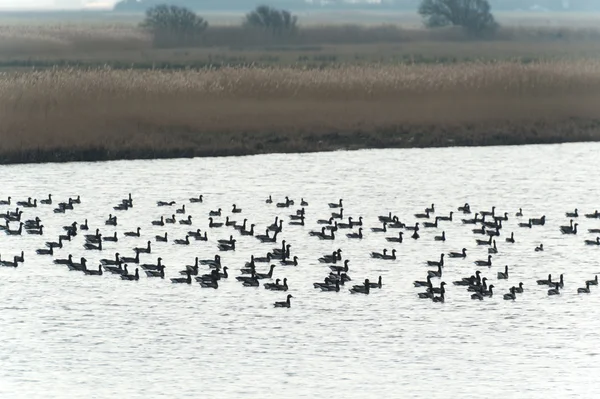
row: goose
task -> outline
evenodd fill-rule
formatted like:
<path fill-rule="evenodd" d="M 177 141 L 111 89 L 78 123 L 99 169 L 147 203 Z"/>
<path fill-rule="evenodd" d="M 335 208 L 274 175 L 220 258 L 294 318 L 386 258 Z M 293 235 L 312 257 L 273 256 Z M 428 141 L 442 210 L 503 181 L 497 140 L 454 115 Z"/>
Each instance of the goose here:
<path fill-rule="evenodd" d="M 331 225 L 325 226 L 325 230 L 327 230 L 333 232 L 338 230 L 338 225 L 337 221 L 335 222 L 334 223 L 332 227 Z"/>
<path fill-rule="evenodd" d="M 435 287 L 431 286 L 430 289 L 430 291 L 434 294 L 439 294 L 443 292 L 445 292 L 445 285 L 448 285 L 444 282 L 440 282 L 440 287 Z M 372 289 L 373 288 L 373 284 L 371 284 Z"/>
<path fill-rule="evenodd" d="M 11 203 L 11 197 L 8 197 L 7 200 L 0 200 L 0 205 L 9 205 L 10 207 Z"/>
<path fill-rule="evenodd" d="M 111 273 L 112 274 L 127 274 L 127 265 L 124 265 L 124 267 L 119 263 L 117 266 L 103 265 L 104 270 Z"/>
<path fill-rule="evenodd" d="M 577 234 L 577 229 L 578 225 L 579 224 L 575 223 L 572 229 L 564 229 L 562 228 L 566 226 L 561 227 L 561 233 L 564 234 L 573 234 L 573 235 Z"/>
<path fill-rule="evenodd" d="M 472 232 L 475 234 L 485 235 L 486 234 L 486 230 L 484 225 L 482 228 L 478 229 L 472 229 Z"/>
<path fill-rule="evenodd" d="M 55 264 L 63 265 L 67 265 L 72 263 L 72 256 L 70 253 L 67 259 L 56 259 L 52 262 Z"/>
<path fill-rule="evenodd" d="M 168 242 L 168 235 L 166 231 L 164 234 L 164 236 L 158 235 L 155 236 L 155 241 L 160 242 Z"/>
<path fill-rule="evenodd" d="M 528 228 L 532 228 L 532 219 L 529 219 L 527 223 L 518 223 L 519 227 Z"/>
<path fill-rule="evenodd" d="M 585 214 L 585 217 L 588 218 L 600 218 L 600 212 L 597 210 L 595 210 L 594 213 L 590 214 Z"/>
<path fill-rule="evenodd" d="M 272 278 L 273 271 L 276 266 L 272 264 L 269 269 L 269 272 L 267 273 L 255 273 L 255 278 L 260 280 L 261 279 L 268 279 Z"/>
<path fill-rule="evenodd" d="M 290 294 L 288 294 L 287 297 L 286 301 L 280 302 L 275 302 L 274 305 L 275 308 L 290 308 L 291 306 L 291 304 L 290 299 L 294 297 Z"/>
<path fill-rule="evenodd" d="M 191 236 L 189 237 L 195 237 L 193 238 L 197 239 L 202 236 L 200 228 L 195 231 L 188 231 L 187 235 Z"/>
<path fill-rule="evenodd" d="M 230 221 L 229 216 L 227 216 L 225 222 L 225 226 L 234 226 L 234 228 L 237 224 L 237 221 L 231 220 Z"/>
<path fill-rule="evenodd" d="M 36 252 L 39 255 L 52 255 L 54 254 L 53 247 L 48 248 L 50 249 L 37 249 Z"/>
<path fill-rule="evenodd" d="M 413 226 L 407 226 L 406 225 L 405 230 L 412 231 L 419 231 L 419 224 L 418 222 Z"/>
<path fill-rule="evenodd" d="M 253 271 L 250 276 L 238 276 L 237 275 L 236 280 L 241 282 L 243 283 L 250 282 L 258 282 L 256 278 L 256 273 Z"/>
<path fill-rule="evenodd" d="M 332 218 L 325 220 L 326 219 L 321 219 L 317 221 L 317 224 L 321 224 L 321 225 L 325 224 L 328 225 L 332 225 L 334 221 L 334 218 Z"/>
<path fill-rule="evenodd" d="M 44 226 L 42 225 L 41 224 L 38 228 L 34 229 L 28 229 L 26 230 L 29 235 L 43 235 L 43 230 Z"/>
<path fill-rule="evenodd" d="M 387 249 L 385 249 L 384 248 L 383 253 L 373 252 L 371 252 L 371 257 L 374 258 L 381 259 L 385 256 L 387 255 Z"/>
<path fill-rule="evenodd" d="M 212 217 L 209 217 L 209 228 L 219 228 L 223 226 L 223 223 L 221 222 L 214 222 Z"/>
<path fill-rule="evenodd" d="M 430 266 L 444 266 L 444 258 L 445 254 L 442 253 L 440 256 L 440 261 L 427 261 L 427 265 Z"/>
<path fill-rule="evenodd" d="M 176 214 L 185 214 L 186 212 L 185 208 L 185 204 L 183 205 L 182 206 L 182 207 L 176 210 Z"/>
<path fill-rule="evenodd" d="M 535 248 L 535 252 L 539 252 L 544 251 L 544 249 L 543 244 L 541 244 Z"/>
<path fill-rule="evenodd" d="M 586 281 L 586 284 L 593 285 L 597 286 L 598 284 L 598 277 L 597 274 L 593 280 L 590 280 Z"/>
<path fill-rule="evenodd" d="M 461 220 L 463 224 L 475 224 L 479 222 L 481 220 L 479 219 L 478 218 L 479 213 L 475 213 L 474 218 L 472 219 L 463 219 Z"/>
<path fill-rule="evenodd" d="M 157 206 L 161 207 L 164 206 L 172 206 L 176 204 L 176 202 L 174 201 L 158 201 L 157 204 Z"/>
<path fill-rule="evenodd" d="M 214 261 L 213 259 L 202 260 L 201 259 L 200 264 L 205 265 L 207 265 L 212 268 L 221 268 L 221 259 L 219 255 L 215 255 L 214 257 Z"/>
<path fill-rule="evenodd" d="M 218 249 L 221 251 L 235 251 L 235 240 L 230 244 L 218 244 Z"/>
<path fill-rule="evenodd" d="M 28 201 L 17 201 L 17 205 L 23 207 L 33 207 L 34 203 L 32 203 L 32 198 L 30 197 L 26 200 Z M 35 203 L 37 204 L 37 200 L 34 201 L 36 201 Z"/>
<path fill-rule="evenodd" d="M 138 251 L 134 251 L 136 252 L 136 256 L 134 258 L 128 257 L 123 257 L 119 260 L 123 263 L 133 263 L 138 264 L 139 262 L 139 253 Z"/>
<path fill-rule="evenodd" d="M 210 281 L 212 280 L 217 281 L 221 279 L 220 275 L 217 269 L 213 269 L 210 273 L 202 275 L 203 276 L 196 277 L 196 281 Z M 243 280 L 238 280 L 241 281 L 245 281 L 253 277 L 243 277 Z"/>
<path fill-rule="evenodd" d="M 220 244 L 227 244 L 231 245 L 232 243 L 236 241 L 231 234 L 229 239 L 219 239 L 217 242 Z M 283 242 L 285 243 L 285 239 Z"/>
<path fill-rule="evenodd" d="M 437 271 L 428 271 L 428 276 L 434 278 L 432 277 L 436 277 L 441 278 L 443 273 L 442 268 L 443 270 L 443 266 L 442 265 L 438 265 L 438 267 Z"/>
<path fill-rule="evenodd" d="M 18 267 L 18 256 L 14 256 L 12 263 L 11 261 L 0 261 L 0 266 L 9 267 L 14 267 L 14 268 Z"/>
<path fill-rule="evenodd" d="M 325 227 L 324 227 L 320 230 L 322 231 L 311 231 L 309 232 L 309 236 L 318 236 L 316 237 L 324 236 L 325 234 Z M 268 230 L 267 232 L 267 237 L 268 235 Z"/>
<path fill-rule="evenodd" d="M 548 276 L 548 279 L 546 280 L 541 279 L 536 281 L 537 283 L 537 285 L 550 285 L 555 284 L 552 282 L 552 278 L 550 273 Z"/>
<path fill-rule="evenodd" d="M 296 214 L 290 214 L 289 217 L 292 220 L 299 220 L 304 218 L 305 216 L 305 208 L 301 208 L 301 209 L 296 211 Z"/>
<path fill-rule="evenodd" d="M 281 248 L 274 248 L 272 252 L 272 257 L 274 258 L 278 257 L 284 260 L 285 258 L 289 258 L 291 245 L 286 243 L 286 240 L 282 240 Z"/>
<path fill-rule="evenodd" d="M 435 213 L 435 207 L 433 203 L 430 208 L 425 208 L 425 211 L 431 213 Z"/>
<path fill-rule="evenodd" d="M 348 266 L 349 261 L 347 258 L 344 262 L 344 266 L 330 266 L 330 269 L 335 272 L 347 272 L 349 271 L 349 267 Z"/>
<path fill-rule="evenodd" d="M 395 242 L 402 243 L 403 241 L 403 232 L 398 232 L 398 237 L 386 237 L 386 241 L 391 242 Z"/>
<path fill-rule="evenodd" d="M 185 278 L 171 278 L 171 283 L 178 284 L 188 284 L 188 285 L 192 283 L 192 280 L 191 275 L 189 271 L 187 271 L 186 276 Z"/>
<path fill-rule="evenodd" d="M 240 233 L 243 236 L 253 236 L 254 234 L 254 229 L 255 225 L 251 223 L 250 230 L 241 230 Z"/>
<path fill-rule="evenodd" d="M 423 299 L 432 299 L 434 295 L 433 292 L 433 286 L 431 286 L 427 288 L 426 292 L 418 293 L 418 298 Z"/>
<path fill-rule="evenodd" d="M 566 217 L 571 218 L 576 218 L 580 215 L 578 214 L 578 210 L 577 208 L 573 211 L 575 212 L 567 212 L 565 213 Z"/>
<path fill-rule="evenodd" d="M 284 277 L 283 282 L 281 285 L 277 285 L 271 290 L 282 291 L 287 291 L 289 288 L 287 282 L 287 278 L 285 278 Z"/>
<path fill-rule="evenodd" d="M 76 263 L 72 262 L 71 263 L 67 265 L 70 271 L 83 271 L 87 269 L 86 262 L 87 264 L 87 259 L 86 259 L 82 257 L 80 260 L 80 263 Z"/>
<path fill-rule="evenodd" d="M 199 241 L 206 241 L 204 242 L 208 241 L 207 232 L 205 231 L 203 236 L 195 236 L 195 239 Z"/>
<path fill-rule="evenodd" d="M 515 243 L 514 235 L 514 231 L 513 233 L 512 231 L 510 237 L 506 238 L 506 242 L 511 243 Z"/>
<path fill-rule="evenodd" d="M 223 268 L 223 272 L 218 272 L 220 271 L 216 270 L 216 276 L 220 279 L 226 279 L 229 277 L 228 272 L 228 267 L 226 266 L 224 267 Z M 286 280 L 287 282 L 287 279 L 283 279 Z"/>
<path fill-rule="evenodd" d="M 189 202 L 192 203 L 202 203 L 203 201 L 203 195 L 199 195 L 198 197 L 194 197 L 189 199 Z"/>
<path fill-rule="evenodd" d="M 279 219 L 278 222 L 274 223 L 268 227 L 269 232 L 270 231 L 277 232 L 281 232 L 283 227 L 283 220 Z"/>
<path fill-rule="evenodd" d="M 174 240 L 174 244 L 179 245 L 189 245 L 190 243 L 189 238 L 186 234 L 185 239 L 176 239 Z"/>
<path fill-rule="evenodd" d="M 319 288 L 330 286 L 337 282 L 339 285 L 339 281 L 334 281 L 328 277 L 326 277 L 323 283 L 319 282 L 312 283 L 315 289 L 321 289 Z"/>
<path fill-rule="evenodd" d="M 393 217 L 391 212 L 389 212 L 388 216 L 378 216 L 378 220 L 383 223 L 389 223 L 393 221 Z"/>
<path fill-rule="evenodd" d="M 444 241 L 442 242 L 446 241 L 445 231 L 442 231 L 442 234 L 439 236 L 435 236 L 434 239 L 436 241 Z"/>
<path fill-rule="evenodd" d="M 491 298 L 493 295 L 493 291 L 494 285 L 490 285 L 488 289 L 487 290 L 483 290 L 479 293 L 481 293 L 481 295 L 486 296 Z"/>
<path fill-rule="evenodd" d="M 141 228 L 139 227 L 138 226 L 135 232 L 131 231 L 130 232 L 126 232 L 123 234 L 127 237 L 139 237 L 142 235 L 140 234 Z"/>
<path fill-rule="evenodd" d="M 429 222 L 424 222 L 423 225 L 426 228 L 437 228 L 438 226 L 438 221 L 439 217 L 436 217 L 433 223 Z"/>
<path fill-rule="evenodd" d="M 322 284 L 319 286 L 314 288 L 319 288 L 322 290 L 320 291 L 331 292 L 339 292 L 340 290 L 340 281 L 336 281 L 329 284 Z"/>
<path fill-rule="evenodd" d="M 113 236 L 110 236 L 102 237 L 102 240 L 106 242 L 116 242 L 118 241 L 117 232 L 116 233 L 115 231 Z"/>
<path fill-rule="evenodd" d="M 156 220 L 151 222 L 152 225 L 159 226 L 163 226 L 165 225 L 164 218 L 165 217 L 161 216 L 160 220 Z"/>
<path fill-rule="evenodd" d="M 588 229 L 588 232 L 591 233 L 597 234 L 600 233 L 600 229 Z"/>
<path fill-rule="evenodd" d="M 481 292 L 487 289 L 487 279 L 488 278 L 484 277 L 479 282 L 476 276 L 475 283 L 476 284 L 469 285 L 467 289 L 468 292 Z"/>
<path fill-rule="evenodd" d="M 85 219 L 84 223 L 79 226 L 80 230 L 84 230 L 85 231 L 89 230 L 88 221 L 89 220 Z"/>
<path fill-rule="evenodd" d="M 369 284 L 371 289 L 372 288 L 377 288 L 381 289 L 382 287 L 382 276 L 379 276 L 378 279 L 379 280 L 375 283 L 371 282 Z"/>
<path fill-rule="evenodd" d="M 128 210 L 130 206 L 129 207 L 129 203 L 124 200 L 125 201 L 118 205 L 113 207 L 113 209 L 117 211 L 121 211 Z"/>
<path fill-rule="evenodd" d="M 134 275 L 128 274 L 121 274 L 121 276 L 120 276 L 122 280 L 135 281 L 139 280 L 139 272 L 138 268 L 135 269 L 135 273 Z"/>
<path fill-rule="evenodd" d="M 575 220 L 571 219 L 568 226 L 560 226 L 560 230 L 563 231 L 569 231 L 573 230 L 574 225 L 574 221 Z"/>
<path fill-rule="evenodd" d="M 243 209 L 237 208 L 236 204 L 233 204 L 232 206 L 232 210 L 231 212 L 235 214 L 237 213 L 241 213 Z"/>
<path fill-rule="evenodd" d="M 98 245 L 97 245 L 90 243 L 88 243 L 84 244 L 84 248 L 87 250 L 95 250 L 102 251 L 103 249 L 102 245 L 102 241 L 98 242 Z"/>
<path fill-rule="evenodd" d="M 453 285 L 460 286 L 468 286 L 475 285 L 476 277 L 473 275 L 467 279 L 463 278 L 462 280 L 454 281 L 453 280 Z"/>
<path fill-rule="evenodd" d="M 120 259 L 119 258 L 120 254 L 118 252 L 115 254 L 115 258 L 114 260 L 108 259 L 101 259 L 100 262 L 103 265 L 117 265 L 122 263 Z"/>
<path fill-rule="evenodd" d="M 109 218 L 105 221 L 105 225 L 113 226 L 117 226 L 117 216 L 115 216 L 109 215 Z"/>
<path fill-rule="evenodd" d="M 191 225 L 192 223 L 192 216 L 190 215 L 188 215 L 187 219 L 185 219 L 179 220 L 179 224 L 182 225 Z"/>
<path fill-rule="evenodd" d="M 23 225 L 23 223 L 20 223 L 19 228 L 16 230 L 11 230 L 9 229 L 5 230 L 5 233 L 8 235 L 22 235 Z"/>
<path fill-rule="evenodd" d="M 40 218 L 36 216 L 35 219 L 31 220 L 27 220 L 24 224 L 24 227 L 28 229 L 36 229 L 40 227 L 41 220 Z"/>
<path fill-rule="evenodd" d="M 503 216 L 495 216 L 494 219 L 496 222 L 507 221 L 508 221 L 508 214 L 506 211 Z"/>
<path fill-rule="evenodd" d="M 577 292 L 580 293 L 590 293 L 590 286 L 589 282 L 586 282 L 586 287 L 584 288 L 578 288 Z"/>
<path fill-rule="evenodd" d="M 430 213 L 428 210 L 426 210 L 425 213 L 418 214 L 420 213 L 414 214 L 415 219 L 416 218 L 421 219 L 429 218 L 430 217 Z"/>
<path fill-rule="evenodd" d="M 560 295 L 560 288 L 559 283 L 555 283 L 554 288 L 548 290 L 548 296 L 559 295 Z"/>
<path fill-rule="evenodd" d="M 338 203 L 330 203 L 328 204 L 329 208 L 343 208 L 343 204 L 342 201 L 344 201 L 340 198 Z"/>
<path fill-rule="evenodd" d="M 134 248 L 134 251 L 141 253 L 151 254 L 151 241 L 147 241 L 147 246 L 145 247 L 140 247 Z"/>
<path fill-rule="evenodd" d="M 285 200 L 286 200 L 285 203 L 278 203 L 277 202 L 276 207 L 280 208 L 289 207 L 290 205 L 294 205 L 294 201 L 289 199 L 286 195 Z"/>
<path fill-rule="evenodd" d="M 172 215 L 171 218 L 165 218 L 165 223 L 170 224 L 175 224 L 176 220 L 176 219 L 175 215 Z"/>
<path fill-rule="evenodd" d="M 387 260 L 395 260 L 396 258 L 396 250 L 394 249 L 391 250 L 392 254 L 390 255 L 386 254 L 384 249 L 384 254 L 382 254 L 382 259 Z"/>
<path fill-rule="evenodd" d="M 91 269 L 87 269 L 83 270 L 84 274 L 87 275 L 102 276 L 103 274 L 102 265 L 99 265 L 97 270 Z"/>
<path fill-rule="evenodd" d="M 338 228 L 341 229 L 349 229 L 353 227 L 354 226 L 352 222 L 352 217 L 348 217 L 348 223 L 343 223 L 341 222 L 337 224 Z M 384 225 L 385 227 L 385 224 Z"/>
<path fill-rule="evenodd" d="M 493 206 L 491 210 L 492 211 L 481 211 L 478 213 L 482 216 L 490 216 L 494 217 L 495 215 L 495 206 Z"/>
<path fill-rule="evenodd" d="M 437 220 L 442 221 L 453 221 L 453 213 L 452 210 L 449 214 L 449 216 L 439 216 L 438 215 Z"/>
<path fill-rule="evenodd" d="M 432 297 L 432 301 L 435 303 L 444 303 L 445 301 L 445 291 L 442 291 L 440 295 Z"/>
<path fill-rule="evenodd" d="M 199 281 L 200 286 L 203 288 L 209 288 L 218 289 L 218 281 L 213 279 L 213 280 L 208 281 L 206 280 Z"/>
<path fill-rule="evenodd" d="M 493 237 L 491 236 L 487 239 L 489 240 L 481 240 L 477 239 L 476 242 L 478 246 L 491 245 L 493 242 Z"/>
<path fill-rule="evenodd" d="M 335 240 L 335 233 L 332 229 L 329 235 L 325 234 L 318 235 L 318 238 L 321 240 Z"/>
<path fill-rule="evenodd" d="M 221 216 L 222 209 L 220 208 L 216 211 L 212 210 L 209 212 L 209 216 Z"/>
<path fill-rule="evenodd" d="M 371 228 L 372 233 L 373 232 L 387 232 L 386 223 L 385 224 L 384 222 L 382 227 L 379 227 Z"/>
<path fill-rule="evenodd" d="M 334 213 L 336 212 L 331 213 L 331 218 L 336 219 L 343 219 L 343 215 L 344 209 L 342 208 L 340 208 L 340 212 L 338 213 Z"/>
<path fill-rule="evenodd" d="M 353 294 L 359 293 L 364 294 L 369 294 L 370 292 L 370 284 L 369 279 L 365 279 L 364 284 L 365 285 L 356 285 L 352 287 L 349 291 Z"/>
<path fill-rule="evenodd" d="M 458 211 L 461 212 L 465 213 L 463 214 L 467 214 L 471 213 L 470 206 L 468 203 L 465 203 L 462 207 L 458 207 Z"/>
<path fill-rule="evenodd" d="M 520 282 L 518 287 L 515 287 L 515 293 L 523 293 L 524 289 L 523 291 L 523 284 L 524 283 Z"/>
<path fill-rule="evenodd" d="M 497 245 L 496 247 L 496 242 L 497 241 L 493 240 L 493 246 L 490 248 L 488 248 L 488 254 L 497 254 L 498 252 Z"/>
<path fill-rule="evenodd" d="M 317 260 L 321 263 L 335 263 L 339 260 L 341 260 L 341 255 L 342 251 L 343 250 L 339 249 L 338 250 L 333 252 L 332 255 L 324 255 Z"/>
<path fill-rule="evenodd" d="M 274 203 L 273 202 L 272 197 L 270 194 L 269 196 L 266 200 L 265 202 L 268 204 Z"/>
<path fill-rule="evenodd" d="M 396 229 L 406 228 L 406 225 L 399 220 L 395 215 L 391 223 L 389 223 L 387 227 L 389 228 Z"/>
<path fill-rule="evenodd" d="M 466 258 L 467 254 L 467 252 L 466 248 L 463 248 L 461 252 L 451 252 L 447 255 L 452 258 Z"/>
<path fill-rule="evenodd" d="M 500 279 L 508 279 L 509 275 L 508 271 L 508 267 L 506 264 L 504 272 L 498 272 L 497 274 L 497 278 Z"/>
<path fill-rule="evenodd" d="M 280 263 L 281 265 L 286 266 L 298 266 L 298 257 L 294 255 L 293 260 L 281 260 Z"/>
<path fill-rule="evenodd" d="M 478 260 L 474 262 L 475 265 L 480 266 L 486 266 L 491 267 L 492 265 L 492 255 L 488 255 L 488 259 L 487 261 L 483 260 Z"/>
<path fill-rule="evenodd" d="M 260 236 L 262 235 L 255 236 L 257 239 L 263 243 L 272 242 L 277 242 L 277 238 L 279 231 L 275 231 L 274 235 L 271 237 L 270 238 L 267 231 L 267 234 L 264 236 Z"/>
<path fill-rule="evenodd" d="M 275 287 L 279 286 L 280 281 L 281 281 L 280 279 L 276 279 L 275 283 L 266 283 L 263 285 L 265 289 L 269 290 L 273 290 L 277 289 Z"/>
<path fill-rule="evenodd" d="M 522 217 L 523 215 L 522 208 L 519 208 L 519 211 L 514 215 L 517 217 Z"/>
<path fill-rule="evenodd" d="M 197 257 L 195 257 L 195 261 L 194 265 L 186 265 L 186 269 L 180 272 L 181 275 L 184 275 L 189 272 L 192 275 L 196 275 L 198 274 L 199 266 L 199 258 Z"/>
<path fill-rule="evenodd" d="M 63 204 L 59 204 L 59 207 L 53 210 L 53 213 L 59 214 L 60 213 L 66 213 L 66 209 Z"/>
<path fill-rule="evenodd" d="M 165 267 L 162 263 L 162 259 L 163 258 L 159 257 L 157 259 L 157 264 L 142 264 L 140 267 L 144 270 L 159 270 L 165 268 Z"/>
<path fill-rule="evenodd" d="M 413 282 L 414 287 L 432 287 L 431 278 L 428 274 L 426 281 L 418 281 L 418 280 Z"/>
<path fill-rule="evenodd" d="M 471 297 L 472 300 L 483 300 L 484 298 L 483 294 L 480 292 L 476 292 L 472 294 Z"/>
<path fill-rule="evenodd" d="M 531 219 L 532 224 L 535 225 L 545 225 L 545 220 L 546 218 L 544 214 L 541 218 L 535 218 Z"/>
<path fill-rule="evenodd" d="M 514 286 L 510 288 L 510 293 L 504 294 L 503 297 L 504 300 L 515 300 L 516 298 L 515 288 Z"/>
<path fill-rule="evenodd" d="M 600 237 L 597 237 L 596 240 L 585 240 L 585 244 L 588 245 L 593 245 L 600 246 Z"/>
<path fill-rule="evenodd" d="M 559 283 L 558 283 L 560 288 L 563 288 L 564 286 L 564 278 L 563 280 L 564 275 L 562 274 L 561 274 L 559 279 Z"/>
<path fill-rule="evenodd" d="M 159 278 L 164 279 L 165 275 L 164 267 L 158 270 L 144 270 L 145 273 L 148 278 Z"/>

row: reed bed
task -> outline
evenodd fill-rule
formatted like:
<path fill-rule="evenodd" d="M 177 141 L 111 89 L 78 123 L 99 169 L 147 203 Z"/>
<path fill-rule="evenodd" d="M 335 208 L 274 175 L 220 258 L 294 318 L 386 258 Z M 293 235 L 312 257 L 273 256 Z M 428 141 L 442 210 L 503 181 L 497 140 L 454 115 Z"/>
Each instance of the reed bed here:
<path fill-rule="evenodd" d="M 507 62 L 487 63 L 478 62 L 448 65 L 396 65 L 342 66 L 324 69 L 282 68 L 230 68 L 172 71 L 55 68 L 50 70 L 0 74 L 0 162 L 22 162 L 251 154 L 269 152 L 300 152 L 345 148 L 512 144 L 593 140 L 600 140 L 600 111 L 597 106 L 600 95 L 600 60 L 581 60 L 528 63 Z"/>

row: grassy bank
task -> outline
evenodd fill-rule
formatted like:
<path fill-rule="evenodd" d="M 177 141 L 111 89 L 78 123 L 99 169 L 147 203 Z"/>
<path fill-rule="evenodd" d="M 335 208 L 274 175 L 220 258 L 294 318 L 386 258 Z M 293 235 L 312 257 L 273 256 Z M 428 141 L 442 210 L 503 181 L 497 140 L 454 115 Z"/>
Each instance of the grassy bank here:
<path fill-rule="evenodd" d="M 345 66 L 323 69 L 279 68 L 222 68 L 217 70 L 151 71 L 99 69 L 61 69 L 3 74 L 0 79 L 0 159 L 2 163 L 255 154 L 273 152 L 298 152 L 364 148 L 523 144 L 600 140 L 600 60 L 581 61 L 470 63 L 443 65 L 391 65 Z"/>

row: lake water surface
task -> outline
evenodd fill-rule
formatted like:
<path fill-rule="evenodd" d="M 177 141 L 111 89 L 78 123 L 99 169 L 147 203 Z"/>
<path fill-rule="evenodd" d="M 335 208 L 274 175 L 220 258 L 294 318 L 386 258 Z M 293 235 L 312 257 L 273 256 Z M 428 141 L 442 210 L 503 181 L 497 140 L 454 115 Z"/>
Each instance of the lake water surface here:
<path fill-rule="evenodd" d="M 4 260 L 25 250 L 25 263 L 17 268 L 0 268 L 0 398 L 314 398 L 483 398 L 575 398 L 595 395 L 600 388 L 598 355 L 600 338 L 600 287 L 593 287 L 590 295 L 577 295 L 576 290 L 600 271 L 600 247 L 585 246 L 582 240 L 596 238 L 586 230 L 600 227 L 600 220 L 579 218 L 580 234 L 562 236 L 558 226 L 569 224 L 564 212 L 578 208 L 581 214 L 600 208 L 600 145 L 584 143 L 567 145 L 409 150 L 375 150 L 295 155 L 264 155 L 251 157 L 93 163 L 0 166 L 0 199 L 45 198 L 49 192 L 59 201 L 81 194 L 82 203 L 65 214 L 53 214 L 51 205 L 25 210 L 24 219 L 40 216 L 45 227 L 45 236 L 0 237 L 0 254 Z M 406 223 L 415 223 L 413 215 L 435 202 L 437 215 L 446 215 L 467 201 L 474 211 L 492 209 L 509 213 L 491 268 L 478 267 L 496 288 L 494 298 L 473 302 L 464 287 L 454 287 L 450 282 L 475 273 L 473 261 L 487 258 L 487 246 L 476 246 L 471 227 L 460 223 L 461 215 L 435 229 L 421 229 L 421 240 L 393 244 L 383 238 L 397 234 L 365 232 L 365 240 L 349 240 L 342 234 L 334 241 L 321 241 L 307 234 L 331 213 L 327 203 L 343 198 L 345 215 L 365 218 L 365 228 L 380 226 L 376 216 L 394 212 Z M 244 210 L 234 220 L 248 219 L 260 234 L 278 215 L 286 220 L 281 237 L 292 245 L 292 254 L 300 257 L 299 267 L 276 267 L 274 277 L 288 279 L 293 300 L 291 309 L 273 309 L 273 302 L 285 300 L 285 293 L 243 287 L 231 277 L 216 290 L 168 283 L 195 257 L 212 258 L 217 252 L 216 240 L 235 235 L 238 250 L 220 254 L 234 277 L 251 255 L 262 256 L 277 244 L 262 244 L 252 237 L 241 237 L 230 228 L 208 229 L 208 211 L 221 207 L 227 216 L 234 202 Z M 90 277 L 51 263 L 53 258 L 35 255 L 35 250 L 63 233 L 62 226 L 88 219 L 91 233 L 98 227 L 106 236 L 117 230 L 120 241 L 106 244 L 103 252 L 84 251 L 82 233 L 54 255 L 58 258 L 86 256 L 90 268 L 117 252 L 127 256 L 158 234 L 168 232 L 171 239 L 184 237 L 189 226 L 152 227 L 150 221 L 175 213 L 175 208 L 156 208 L 156 200 L 174 200 L 185 206 L 194 219 L 193 229 L 208 230 L 209 242 L 194 242 L 188 247 L 155 242 L 152 255 L 142 255 L 142 263 L 154 263 L 159 255 L 167 266 L 167 280 L 141 278 L 138 282 L 123 281 L 112 275 Z M 382 275 L 384 286 L 368 295 L 351 295 L 346 288 L 338 293 L 319 293 L 311 284 L 326 277 L 329 268 L 316 260 L 339 247 L 350 261 L 351 285 Z M 447 259 L 443 280 L 449 284 L 444 305 L 418 299 L 411 281 L 426 279 L 426 260 L 437 260 L 441 252 L 458 251 L 464 247 L 470 252 L 466 260 Z M 280 209 L 264 203 L 270 193 L 277 200 L 306 198 L 307 227 L 287 226 L 287 217 L 299 207 Z M 547 297 L 547 287 L 536 286 L 535 279 L 565 274 L 565 288 L 559 297 Z M 520 207 L 528 217 L 548 216 L 545 227 L 519 228 L 514 214 Z M 502 294 L 522 280 L 526 290 L 515 302 L 502 300 Z M 397 261 L 373 260 L 369 252 L 397 248 Z M 111 209 L 130 193 L 135 207 L 124 213 Z M 121 233 L 142 227 L 142 238 L 124 238 Z M 509 281 L 498 281 L 495 273 L 510 265 Z M 110 212 L 118 215 L 118 227 L 103 226 Z M 189 204 L 188 198 L 204 194 L 203 204 Z M 444 244 L 432 239 L 444 229 L 448 239 Z M 514 230 L 517 244 L 505 244 L 505 236 Z M 542 253 L 533 252 L 540 242 L 547 248 Z"/>

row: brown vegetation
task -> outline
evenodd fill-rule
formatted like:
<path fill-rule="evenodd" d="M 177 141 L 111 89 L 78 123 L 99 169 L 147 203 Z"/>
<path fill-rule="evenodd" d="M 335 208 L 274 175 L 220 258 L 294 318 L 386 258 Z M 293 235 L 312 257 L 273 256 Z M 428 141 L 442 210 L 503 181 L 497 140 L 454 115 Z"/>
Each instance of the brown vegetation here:
<path fill-rule="evenodd" d="M 392 65 L 346 66 L 324 69 L 280 68 L 222 68 L 217 70 L 153 71 L 98 69 L 58 69 L 0 75 L 0 163 L 247 154 L 366 148 L 514 144 L 600 140 L 600 113 L 597 106 L 600 95 L 600 61 L 580 61 L 472 63 L 445 65 Z"/>

